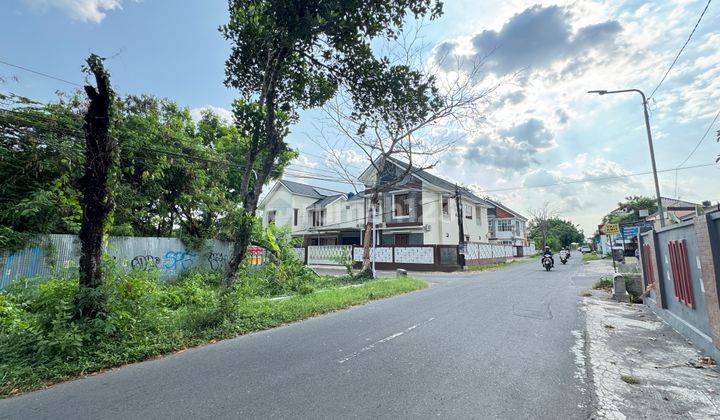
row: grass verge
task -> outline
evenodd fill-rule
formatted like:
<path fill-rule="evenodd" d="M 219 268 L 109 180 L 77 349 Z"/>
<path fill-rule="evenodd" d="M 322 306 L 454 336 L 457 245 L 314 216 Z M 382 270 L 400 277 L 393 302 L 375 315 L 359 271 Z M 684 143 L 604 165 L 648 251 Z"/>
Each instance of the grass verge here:
<path fill-rule="evenodd" d="M 491 264 L 475 266 L 467 266 L 467 271 L 479 272 L 484 271 L 495 270 L 510 266 L 522 260 L 512 259 L 514 260 L 505 261 Z"/>
<path fill-rule="evenodd" d="M 589 253 L 584 253 L 582 254 L 582 258 L 584 263 L 588 263 L 589 261 L 593 261 L 602 259 L 603 258 L 593 252 Z"/>
<path fill-rule="evenodd" d="M 145 360 L 183 349 L 274 327 L 363 303 L 425 288 L 426 282 L 409 277 L 373 280 L 351 287 L 336 286 L 309 293 L 300 293 L 283 300 L 271 300 L 267 298 L 244 298 L 240 295 L 230 295 L 230 302 L 225 304 L 223 311 L 193 295 L 200 303 L 194 306 L 176 301 L 168 302 L 168 293 L 139 291 L 137 286 L 158 287 L 151 281 L 123 283 L 119 286 L 133 285 L 132 290 L 122 289 L 125 293 L 135 293 L 135 298 L 131 299 L 125 296 L 119 302 L 130 305 L 127 310 L 115 309 L 110 315 L 123 315 L 90 325 L 76 323 L 64 317 L 68 298 L 73 295 L 69 281 L 46 282 L 40 286 L 39 294 L 51 293 L 47 299 L 32 298 L 29 302 L 53 305 L 50 309 L 34 309 L 32 314 L 20 314 L 21 309 L 8 300 L 9 295 L 0 294 L 0 319 L 4 313 L 9 316 L 0 322 L 0 398 L 11 396 L 105 369 Z M 44 326 L 48 312 L 54 315 L 53 326 Z M 169 291 L 174 293 L 179 286 L 168 286 Z M 148 305 L 149 309 L 138 309 L 139 305 Z M 199 287 L 198 293 L 207 290 Z"/>

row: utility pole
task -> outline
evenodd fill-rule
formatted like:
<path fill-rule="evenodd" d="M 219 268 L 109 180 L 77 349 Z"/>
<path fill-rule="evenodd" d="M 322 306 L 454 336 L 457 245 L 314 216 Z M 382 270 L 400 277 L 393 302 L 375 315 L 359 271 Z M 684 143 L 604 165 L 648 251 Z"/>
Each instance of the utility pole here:
<path fill-rule="evenodd" d="M 462 198 L 461 191 L 458 185 L 456 183 L 455 188 L 455 195 L 457 212 L 458 220 L 459 238 L 458 247 L 458 262 L 461 269 L 464 269 L 465 265 L 465 257 L 464 253 L 466 248 L 465 244 L 464 225 L 464 221 L 462 205 Z"/>
<path fill-rule="evenodd" d="M 376 258 L 376 247 L 377 239 L 376 218 L 377 214 L 376 213 L 376 208 L 374 205 L 372 208 L 372 253 L 371 252 L 372 270 L 373 278 L 376 278 L 376 270 L 375 266 Z"/>
<path fill-rule="evenodd" d="M 641 94 L 642 99 L 645 123 L 651 161 L 655 187 L 656 196 L 661 227 L 665 227 L 665 220 L 657 173 L 654 150 L 648 112 L 647 99 L 644 93 L 638 89 L 626 89 L 624 90 L 614 90 L 616 91 L 598 90 L 588 91 L 588 93 L 595 93 L 599 95 L 622 93 L 635 92 Z"/>

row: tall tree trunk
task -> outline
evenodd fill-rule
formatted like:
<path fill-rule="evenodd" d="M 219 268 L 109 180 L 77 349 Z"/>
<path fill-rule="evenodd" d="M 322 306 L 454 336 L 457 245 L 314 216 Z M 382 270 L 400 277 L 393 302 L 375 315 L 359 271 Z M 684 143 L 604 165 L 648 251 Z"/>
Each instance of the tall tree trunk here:
<path fill-rule="evenodd" d="M 233 244 L 233 255 L 228 263 L 223 281 L 224 288 L 229 288 L 235 283 L 235 276 L 239 267 L 244 260 L 246 255 L 248 246 L 250 245 L 253 225 L 254 221 L 254 211 L 250 212 L 243 209 L 238 226 L 236 228 L 236 235 Z"/>
<path fill-rule="evenodd" d="M 255 133 L 247 158 L 246 166 L 241 185 L 243 209 L 241 215 L 241 220 L 237 229 L 233 246 L 233 256 L 228 265 L 223 282 L 226 289 L 233 286 L 238 268 L 245 258 L 248 246 L 251 242 L 251 236 L 259 198 L 262 191 L 262 187 L 268 179 L 278 157 L 286 146 L 277 129 L 276 103 L 277 99 L 276 89 L 281 69 L 290 50 L 286 48 L 279 48 L 272 56 L 268 63 L 267 76 L 259 104 L 264 107 L 264 116 L 262 126 L 262 133 Z M 260 149 L 266 150 L 258 172 L 255 172 L 256 163 L 260 155 Z M 251 175 L 255 175 L 255 181 L 251 182 Z M 260 136 L 264 136 L 264 141 L 260 142 Z"/>
<path fill-rule="evenodd" d="M 87 59 L 88 70 L 95 76 L 97 88 L 90 85 L 83 87 L 90 101 L 84 120 L 85 144 L 86 148 L 85 155 L 84 173 L 78 184 L 82 195 L 81 203 L 83 214 L 79 236 L 81 244 L 81 253 L 79 263 L 79 289 L 75 301 L 76 317 L 94 318 L 103 309 L 104 301 L 99 289 L 103 282 L 102 263 L 103 241 L 104 228 L 109 214 L 113 207 L 110 189 L 108 185 L 108 178 L 112 163 L 115 146 L 109 136 L 110 112 L 113 94 L 109 82 L 109 77 L 104 68 L 101 58 L 93 54 Z"/>

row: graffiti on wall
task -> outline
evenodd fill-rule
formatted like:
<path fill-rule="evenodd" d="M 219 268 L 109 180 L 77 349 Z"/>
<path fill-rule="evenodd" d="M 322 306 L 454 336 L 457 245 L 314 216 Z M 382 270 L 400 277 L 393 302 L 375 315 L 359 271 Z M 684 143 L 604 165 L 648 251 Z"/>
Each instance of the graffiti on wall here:
<path fill-rule="evenodd" d="M 224 269 L 227 263 L 227 256 L 224 254 L 215 252 L 212 252 L 208 255 L 207 259 L 210 265 L 211 270 L 220 270 Z"/>
<path fill-rule="evenodd" d="M 197 255 L 193 253 L 186 251 L 169 251 L 164 255 L 163 264 L 163 269 L 167 270 L 172 271 L 179 269 L 185 270 L 193 265 L 194 259 Z"/>
<path fill-rule="evenodd" d="M 131 268 L 136 269 L 140 269 L 145 271 L 149 271 L 153 269 L 157 269 L 160 268 L 160 258 L 152 255 L 146 254 L 148 255 L 138 255 L 134 257 L 131 261 Z"/>
<path fill-rule="evenodd" d="M 147 271 L 151 271 L 156 269 L 171 272 L 181 270 L 186 270 L 196 265 L 198 255 L 193 252 L 172 250 L 166 252 L 162 258 L 149 254 L 144 254 L 136 255 L 130 262 L 131 268 Z M 211 270 L 219 271 L 224 269 L 227 264 L 228 258 L 226 254 L 218 252 L 210 252 L 206 258 Z"/>

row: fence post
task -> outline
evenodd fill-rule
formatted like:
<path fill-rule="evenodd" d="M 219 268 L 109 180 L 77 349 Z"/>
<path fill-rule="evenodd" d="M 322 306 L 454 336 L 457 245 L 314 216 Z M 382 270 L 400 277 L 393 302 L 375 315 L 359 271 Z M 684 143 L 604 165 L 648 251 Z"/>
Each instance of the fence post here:
<path fill-rule="evenodd" d="M 650 243 L 656 269 L 656 280 L 655 284 L 656 294 L 656 302 L 659 307 L 663 309 L 667 309 L 667 306 L 665 290 L 665 283 L 666 278 L 665 274 L 665 270 L 663 270 L 662 255 L 662 248 L 660 247 L 660 243 L 658 233 L 653 229 L 650 234 Z"/>
<path fill-rule="evenodd" d="M 720 349 L 720 299 L 718 282 L 720 279 L 718 269 L 720 269 L 718 262 L 720 259 L 720 239 L 717 230 L 713 228 L 714 222 L 710 214 L 696 216 L 693 221 L 695 231 L 698 255 L 698 259 L 700 264 L 700 280 L 704 287 L 704 291 L 705 303 L 709 324 L 714 345 Z"/>

